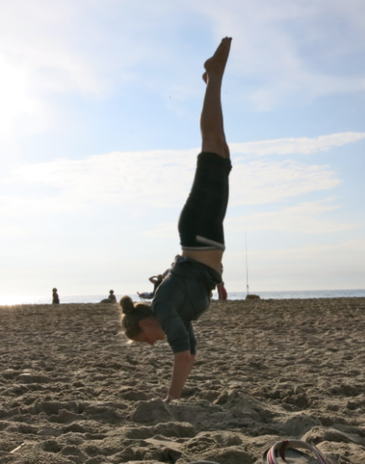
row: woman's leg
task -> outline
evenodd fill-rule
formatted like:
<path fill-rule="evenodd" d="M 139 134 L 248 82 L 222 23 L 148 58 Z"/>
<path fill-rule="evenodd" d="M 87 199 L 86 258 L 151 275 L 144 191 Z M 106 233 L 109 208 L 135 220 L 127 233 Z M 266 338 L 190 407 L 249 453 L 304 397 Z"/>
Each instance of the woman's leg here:
<path fill-rule="evenodd" d="M 224 38 L 212 57 L 206 61 L 204 66 L 206 71 L 202 77 L 207 84 L 201 117 L 202 151 L 204 155 L 209 155 L 214 154 L 229 160 L 229 151 L 224 132 L 222 108 L 221 103 L 221 89 L 223 76 L 230 49 L 231 38 Z M 223 198 L 218 198 L 214 199 L 214 192 L 211 192 L 208 201 L 217 207 L 214 211 L 215 216 L 221 223 L 221 233 L 217 234 L 223 239 L 215 241 L 224 241 L 223 232 L 223 221 L 228 200 L 228 185 L 229 161 L 226 159 L 224 163 L 214 163 L 217 165 L 211 167 L 212 172 L 218 168 L 221 172 L 226 171 L 226 175 L 220 176 L 219 183 L 219 189 L 217 183 L 217 190 Z M 197 260 L 213 268 L 219 272 L 224 249 L 224 242 L 221 248 L 214 249 L 208 248 L 205 250 L 183 249 L 183 255 Z M 189 218 L 185 217 L 188 215 L 186 205 L 180 218 L 180 224 L 185 220 L 190 221 L 195 223 L 194 217 L 191 213 Z M 194 198 L 194 185 L 190 197 L 190 201 L 196 205 L 199 201 L 197 192 Z M 207 163 L 208 156 L 205 156 L 205 160 L 201 159 L 201 164 Z M 202 221 L 202 216 L 203 212 L 201 208 L 198 220 Z M 211 238 L 206 234 L 202 234 L 204 238 Z M 207 222 L 205 229 L 210 228 Z M 206 170 L 207 172 L 211 166 L 207 166 Z M 197 170 L 196 181 L 199 175 Z M 214 156 L 210 158 L 214 160 Z"/>
<path fill-rule="evenodd" d="M 202 139 L 202 152 L 210 152 L 215 153 L 225 158 L 229 158 L 229 150 L 225 138 L 221 100 L 221 89 L 223 76 L 230 49 L 231 42 L 232 38 L 224 38 L 212 57 L 206 61 L 204 66 L 207 71 L 203 74 L 203 78 L 207 85 L 200 122 Z"/>

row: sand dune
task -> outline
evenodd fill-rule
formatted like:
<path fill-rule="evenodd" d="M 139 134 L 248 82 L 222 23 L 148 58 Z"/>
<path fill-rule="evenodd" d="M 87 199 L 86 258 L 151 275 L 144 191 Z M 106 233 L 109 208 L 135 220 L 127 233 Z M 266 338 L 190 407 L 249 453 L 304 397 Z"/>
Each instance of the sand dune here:
<path fill-rule="evenodd" d="M 261 464 L 262 453 L 278 439 L 295 438 L 314 444 L 336 464 L 364 464 L 365 455 L 365 297 L 335 299 L 234 301 L 213 302 L 211 308 L 196 324 L 198 354 L 196 366 L 187 384 L 182 400 L 167 405 L 162 401 L 169 383 L 172 360 L 170 349 L 165 342 L 154 347 L 127 343 L 119 328 L 119 315 L 116 306 L 95 304 L 37 305 L 0 308 L 0 398 L 0 463 L 43 464 L 96 464 L 134 462 L 160 462 L 181 464 L 203 459 L 225 464 Z"/>

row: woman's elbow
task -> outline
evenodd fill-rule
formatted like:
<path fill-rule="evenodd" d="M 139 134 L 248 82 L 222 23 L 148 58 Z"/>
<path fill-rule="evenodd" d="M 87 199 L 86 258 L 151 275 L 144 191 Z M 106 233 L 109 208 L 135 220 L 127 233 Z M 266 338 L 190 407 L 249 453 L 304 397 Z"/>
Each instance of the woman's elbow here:
<path fill-rule="evenodd" d="M 174 356 L 175 360 L 181 365 L 183 364 L 190 365 L 194 360 L 195 356 L 190 353 L 190 351 L 182 351 L 184 352 L 175 353 Z"/>

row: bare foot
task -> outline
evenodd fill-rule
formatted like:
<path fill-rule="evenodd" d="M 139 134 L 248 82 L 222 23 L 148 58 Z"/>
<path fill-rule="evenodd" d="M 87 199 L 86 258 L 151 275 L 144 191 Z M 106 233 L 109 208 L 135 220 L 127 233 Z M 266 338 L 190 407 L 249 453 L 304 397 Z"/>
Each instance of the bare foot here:
<path fill-rule="evenodd" d="M 203 80 L 207 83 L 210 75 L 213 73 L 221 74 L 222 76 L 224 71 L 229 54 L 232 38 L 225 37 L 221 42 L 214 54 L 214 55 L 205 62 L 204 67 L 206 71 L 203 75 Z"/>

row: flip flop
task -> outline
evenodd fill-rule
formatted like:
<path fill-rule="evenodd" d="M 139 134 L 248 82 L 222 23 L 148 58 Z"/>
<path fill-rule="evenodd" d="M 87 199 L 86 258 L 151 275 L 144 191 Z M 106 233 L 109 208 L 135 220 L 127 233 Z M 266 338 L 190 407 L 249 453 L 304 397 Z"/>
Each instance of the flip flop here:
<path fill-rule="evenodd" d="M 276 442 L 273 446 L 266 451 L 263 456 L 263 463 L 266 464 L 333 464 L 328 458 L 325 458 L 317 448 L 307 443 L 300 440 L 285 440 Z M 315 457 L 312 456 L 297 450 L 297 448 L 309 450 Z"/>
<path fill-rule="evenodd" d="M 200 460 L 198 461 L 193 461 L 188 464 L 217 464 L 219 463 L 212 461 Z"/>

